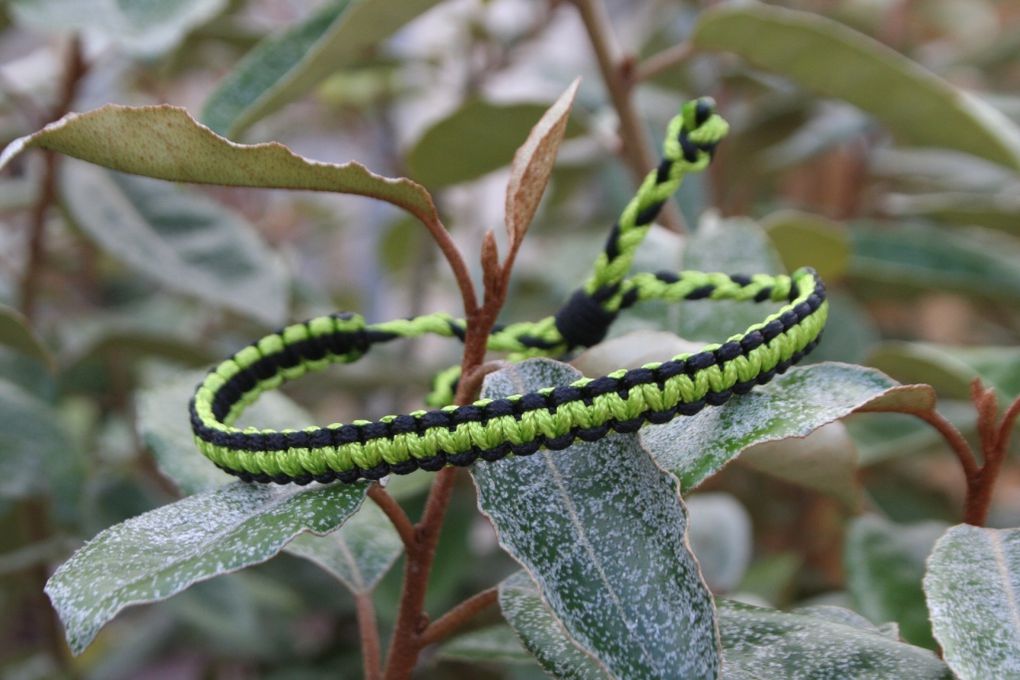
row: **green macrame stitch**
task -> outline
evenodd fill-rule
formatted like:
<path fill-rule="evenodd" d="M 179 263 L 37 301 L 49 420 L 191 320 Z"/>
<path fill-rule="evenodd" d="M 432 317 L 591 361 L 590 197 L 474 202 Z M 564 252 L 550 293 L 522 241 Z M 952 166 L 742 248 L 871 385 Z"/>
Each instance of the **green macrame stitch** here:
<path fill-rule="evenodd" d="M 370 324 L 357 314 L 335 314 L 288 326 L 244 348 L 212 369 L 198 387 L 189 409 L 197 446 L 215 465 L 245 480 L 263 482 L 354 481 L 441 467 L 529 454 L 541 448 L 562 449 L 577 439 L 593 441 L 611 432 L 632 432 L 646 422 L 658 423 L 722 403 L 785 370 L 815 346 L 824 327 L 828 310 L 823 284 L 812 269 L 803 268 L 788 276 L 760 274 L 748 276 L 690 271 L 628 274 L 635 252 L 662 206 L 672 196 L 688 173 L 703 170 L 729 128 L 707 98 L 687 103 L 668 126 L 662 164 L 648 175 L 621 214 L 585 283 L 554 317 L 497 328 L 488 339 L 489 350 L 509 353 L 511 361 L 534 356 L 562 356 L 576 347 L 598 343 L 620 311 L 643 301 L 699 299 L 782 303 L 781 309 L 725 342 L 627 371 L 621 369 L 597 379 L 583 378 L 564 388 L 549 388 L 496 400 L 482 399 L 461 407 L 450 406 L 460 369 L 453 368 L 439 375 L 429 402 L 436 409 L 349 423 L 282 431 L 232 426 L 240 414 L 263 393 L 330 364 L 355 362 L 376 343 L 431 334 L 464 339 L 465 322 L 443 313 Z"/>

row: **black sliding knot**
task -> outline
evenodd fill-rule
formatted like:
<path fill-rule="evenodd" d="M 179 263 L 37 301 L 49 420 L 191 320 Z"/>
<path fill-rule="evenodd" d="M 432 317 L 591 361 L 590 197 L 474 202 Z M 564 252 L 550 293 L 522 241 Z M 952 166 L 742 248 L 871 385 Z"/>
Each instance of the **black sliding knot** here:
<path fill-rule="evenodd" d="M 571 297 L 568 301 L 555 315 L 555 325 L 569 347 L 589 347 L 597 344 L 603 340 L 616 317 L 616 313 L 605 310 L 600 302 L 584 291 L 579 289 Z"/>

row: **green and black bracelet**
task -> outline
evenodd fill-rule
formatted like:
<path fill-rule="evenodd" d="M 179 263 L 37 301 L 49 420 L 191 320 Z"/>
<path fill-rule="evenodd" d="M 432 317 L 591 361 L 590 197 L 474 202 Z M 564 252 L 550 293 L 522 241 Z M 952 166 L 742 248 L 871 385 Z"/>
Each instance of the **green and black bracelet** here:
<path fill-rule="evenodd" d="M 216 366 L 199 385 L 190 405 L 191 423 L 199 450 L 220 468 L 244 480 L 267 483 L 351 482 L 444 467 L 499 460 L 509 455 L 529 455 L 542 448 L 561 450 L 577 440 L 596 441 L 611 432 L 634 432 L 646 423 L 662 424 L 679 415 L 692 415 L 766 382 L 801 359 L 817 344 L 828 314 L 824 286 L 814 271 L 806 267 L 788 276 L 679 272 L 643 273 L 627 277 L 636 250 L 665 201 L 676 191 L 686 173 L 704 169 L 728 128 L 708 98 L 688 103 L 670 124 L 660 166 L 649 174 L 614 226 L 589 279 L 553 317 L 496 328 L 488 340 L 489 350 L 508 352 L 512 360 L 535 356 L 561 356 L 573 349 L 601 342 L 620 311 L 644 300 L 678 301 L 702 299 L 784 303 L 782 308 L 742 334 L 666 361 L 516 396 L 343 424 L 280 431 L 230 426 L 260 394 L 290 380 L 337 363 L 353 363 L 377 343 L 429 334 L 465 339 L 465 322 L 442 313 L 372 324 L 355 314 L 334 314 L 291 325 L 248 346 Z M 437 401 L 452 401 L 449 374 Z"/>

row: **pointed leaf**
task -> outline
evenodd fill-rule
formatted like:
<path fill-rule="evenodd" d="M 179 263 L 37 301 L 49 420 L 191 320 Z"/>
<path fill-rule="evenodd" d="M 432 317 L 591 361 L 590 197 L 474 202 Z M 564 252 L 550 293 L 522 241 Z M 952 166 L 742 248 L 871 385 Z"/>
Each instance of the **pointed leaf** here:
<path fill-rule="evenodd" d="M 280 259 L 264 244 L 251 224 L 213 200 L 166 183 L 110 171 L 73 160 L 63 165 L 61 176 L 61 194 L 75 223 L 107 253 L 129 266 L 136 272 L 169 288 L 239 312 L 270 326 L 281 326 L 286 318 L 288 291 L 287 279 Z"/>
<path fill-rule="evenodd" d="M 403 543 L 393 526 L 379 508 L 373 504 L 366 504 L 348 521 L 339 529 L 323 536 L 303 534 L 287 545 L 287 551 L 311 561 L 333 575 L 355 594 L 366 594 L 372 592 L 403 551 Z"/>
<path fill-rule="evenodd" d="M 12 382 L 0 378 L 0 422 L 4 423 L 0 431 L 0 499 L 18 499 L 41 493 L 48 489 L 60 470 L 67 469 L 74 459 L 70 443 L 55 411 L 51 406 Z"/>
<path fill-rule="evenodd" d="M 694 416 L 677 418 L 666 424 L 642 428 L 639 435 L 643 446 L 661 466 L 677 475 L 685 492 L 695 488 L 747 448 L 760 443 L 804 436 L 824 425 L 865 407 L 886 408 L 907 404 L 920 408 L 930 407 L 934 402 L 934 394 L 927 386 L 897 384 L 879 371 L 835 362 L 795 368 L 745 395 L 734 397 L 722 407 L 706 409 Z"/>
<path fill-rule="evenodd" d="M 702 14 L 692 39 L 698 48 L 734 52 L 755 65 L 783 75 L 803 87 L 821 95 L 843 99 L 874 115 L 907 143 L 953 149 L 980 156 L 1014 169 L 1020 169 L 1020 133 L 1008 118 L 975 97 L 956 88 L 909 59 L 865 35 L 821 15 L 756 3 L 750 5 L 717 7 Z"/>
<path fill-rule="evenodd" d="M 474 98 L 445 118 L 435 123 L 425 131 L 407 155 L 407 162 L 412 177 L 433 190 L 473 179 L 508 165 L 514 155 L 518 141 L 527 137 L 535 120 L 542 118 L 548 106 L 540 103 L 497 104 Z M 568 122 L 565 133 L 567 137 L 576 136 L 580 131 L 579 127 Z"/>
<path fill-rule="evenodd" d="M 515 152 L 511 166 L 511 174 L 506 188 L 505 217 L 511 250 L 516 250 L 533 219 L 552 172 L 558 150 L 565 133 L 570 113 L 580 82 L 578 77 L 543 115 L 531 130 L 523 145 Z"/>
<path fill-rule="evenodd" d="M 895 524 L 876 515 L 864 515 L 852 520 L 846 538 L 844 557 L 848 588 L 860 612 L 876 623 L 894 621 L 898 623 L 904 639 L 911 643 L 930 648 L 935 647 L 921 583 L 925 572 L 925 563 L 936 541 L 945 531 L 948 525 L 934 521 L 908 525 Z"/>
<path fill-rule="evenodd" d="M 45 590 L 64 624 L 71 649 L 76 655 L 86 648 L 101 627 L 127 606 L 164 600 L 198 582 L 263 562 L 278 554 L 287 543 L 305 530 L 321 534 L 334 530 L 359 509 L 367 491 L 367 484 L 296 487 L 253 485 L 237 482 L 172 503 L 106 529 L 75 553 L 51 576 Z"/>
<path fill-rule="evenodd" d="M 908 678 L 920 680 L 952 680 L 950 670 L 929 651 L 894 640 L 850 611 L 834 607 L 802 613 L 789 613 L 718 599 L 720 633 L 722 638 L 724 663 L 720 677 L 724 680 L 760 680 L 764 678 L 803 680 L 857 678 L 863 680 L 883 680 L 887 678 Z M 556 678 L 594 679 L 615 677 L 595 665 L 591 657 L 584 655 L 560 625 L 525 572 L 517 572 L 500 585 L 500 603 L 507 621 L 546 670 Z M 686 677 L 668 673 L 657 677 Z"/>
<path fill-rule="evenodd" d="M 524 648 L 512 629 L 503 623 L 463 634 L 441 646 L 437 652 L 437 658 L 478 663 L 489 663 L 494 662 L 510 664 L 535 665 L 535 658 Z"/>
<path fill-rule="evenodd" d="M 541 451 L 527 458 L 511 458 L 473 468 L 480 509 L 491 519 L 504 549 L 527 568 L 566 631 L 613 673 L 630 679 L 672 676 L 694 678 L 715 677 L 718 670 L 718 652 L 711 597 L 685 539 L 687 520 L 676 482 L 639 449 L 635 435 L 612 435 L 592 444 L 576 444 L 561 451 Z M 581 375 L 566 365 L 547 360 L 531 360 L 487 376 L 482 396 L 494 398 L 572 382 Z"/>
<path fill-rule="evenodd" d="M 916 225 L 898 225 L 894 228 L 860 227 L 850 231 L 853 250 L 849 275 L 855 286 L 867 292 L 873 289 L 880 295 L 926 293 L 932 291 L 949 291 L 1010 302 L 1020 299 L 1020 270 L 1016 266 L 1020 253 L 1020 240 L 1009 235 L 980 228 L 940 228 Z"/>
<path fill-rule="evenodd" d="M 22 314 L 13 308 L 0 304 L 0 345 L 6 346 L 28 357 L 36 359 L 51 369 L 55 364 L 52 356 L 31 328 L 28 322 Z"/>
<path fill-rule="evenodd" d="M 935 638 L 942 647 L 945 659 L 961 680 L 1020 677 L 1020 541 L 1020 529 L 991 529 L 959 524 L 950 529 L 939 539 L 929 560 L 924 583 Z"/>
<path fill-rule="evenodd" d="M 175 47 L 191 30 L 219 14 L 227 5 L 226 0 L 175 0 L 171 2 L 153 2 L 149 0 L 121 0 L 114 2 L 107 0 L 12 0 L 9 5 L 15 19 L 19 24 L 44 32 L 61 31 L 103 35 L 132 53 L 144 57 L 157 56 Z"/>
<path fill-rule="evenodd" d="M 198 123 L 182 108 L 167 105 L 132 107 L 110 104 L 86 113 L 70 114 L 35 133 L 15 140 L 0 155 L 0 169 L 25 149 L 35 147 L 46 148 L 116 170 L 172 181 L 251 187 L 327 191 L 373 197 L 401 207 L 427 224 L 439 221 L 430 196 L 420 185 L 406 179 L 392 179 L 373 174 L 358 163 L 331 164 L 305 159 L 279 143 L 240 145 L 223 138 Z"/>
<path fill-rule="evenodd" d="M 820 678 L 850 678 L 871 679 L 898 678 L 952 680 L 952 673 L 931 651 L 893 640 L 878 630 L 870 630 L 834 621 L 830 613 L 823 617 L 776 611 L 728 601 L 719 601 L 720 631 L 724 646 L 725 672 L 723 676 L 726 680 L 756 680 L 762 678 L 782 678 L 786 680 L 814 680 Z"/>
<path fill-rule="evenodd" d="M 201 116 L 202 121 L 215 131 L 226 136 L 235 136 L 255 122 L 294 100 L 342 67 L 367 54 L 404 25 L 437 4 L 439 0 L 331 0 L 307 18 L 277 35 L 270 36 L 255 46 L 223 80 L 205 103 Z"/>

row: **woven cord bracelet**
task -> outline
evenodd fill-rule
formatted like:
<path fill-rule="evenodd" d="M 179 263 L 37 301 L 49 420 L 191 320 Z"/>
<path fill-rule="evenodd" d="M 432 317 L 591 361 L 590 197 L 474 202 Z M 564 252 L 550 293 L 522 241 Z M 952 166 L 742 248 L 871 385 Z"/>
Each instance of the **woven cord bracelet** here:
<path fill-rule="evenodd" d="M 535 356 L 559 356 L 600 342 L 621 310 L 646 300 L 680 301 L 702 299 L 784 303 L 780 310 L 740 334 L 691 354 L 682 354 L 665 361 L 520 395 L 343 424 L 278 431 L 231 425 L 262 392 L 335 363 L 355 362 L 375 344 L 428 334 L 465 339 L 465 321 L 440 313 L 367 325 L 360 315 L 341 313 L 293 324 L 246 347 L 212 369 L 198 387 L 189 407 L 197 448 L 221 469 L 246 481 L 306 484 L 310 482 L 353 481 L 426 470 L 531 454 L 540 449 L 561 450 L 578 439 L 591 442 L 614 432 L 634 432 L 646 423 L 660 424 L 725 402 L 734 394 L 743 394 L 797 362 L 817 344 L 828 312 L 823 284 L 814 271 L 805 267 L 788 276 L 679 272 L 642 273 L 627 277 L 635 252 L 661 208 L 689 172 L 703 170 L 729 127 L 706 98 L 687 103 L 669 125 L 662 164 L 647 176 L 613 228 L 590 278 L 553 317 L 495 328 L 488 340 L 488 350 L 508 352 L 512 360 Z M 442 375 L 434 402 L 450 402 L 455 371 Z"/>

